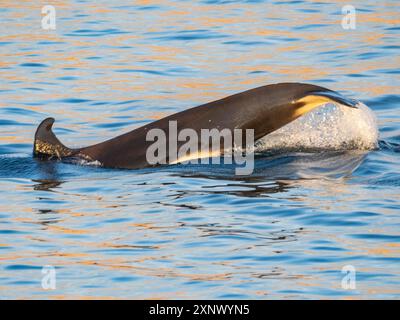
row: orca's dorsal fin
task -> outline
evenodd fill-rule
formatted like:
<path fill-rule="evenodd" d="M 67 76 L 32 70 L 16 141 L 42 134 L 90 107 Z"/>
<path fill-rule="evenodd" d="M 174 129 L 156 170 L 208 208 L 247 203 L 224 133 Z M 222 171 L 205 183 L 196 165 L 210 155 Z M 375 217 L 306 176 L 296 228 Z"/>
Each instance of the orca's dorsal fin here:
<path fill-rule="evenodd" d="M 74 154 L 74 150 L 71 149 L 62 144 L 52 131 L 52 127 L 55 121 L 55 118 L 47 118 L 41 122 L 36 131 L 34 141 L 33 155 L 36 157 L 45 158 L 56 158 L 61 159 L 70 156 Z"/>

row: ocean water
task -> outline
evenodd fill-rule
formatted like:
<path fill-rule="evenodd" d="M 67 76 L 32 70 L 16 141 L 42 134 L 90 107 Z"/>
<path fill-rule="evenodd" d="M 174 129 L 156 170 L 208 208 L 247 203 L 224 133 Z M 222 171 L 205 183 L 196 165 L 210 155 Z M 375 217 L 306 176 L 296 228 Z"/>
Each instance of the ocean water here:
<path fill-rule="evenodd" d="M 347 30 L 341 26 L 343 1 L 150 1 L 51 1 L 56 10 L 56 30 L 42 30 L 41 25 L 43 1 L 21 2 L 2 0 L 0 7 L 0 299 L 101 298 L 152 299 L 162 298 L 193 299 L 282 299 L 400 299 L 400 42 L 400 6 L 397 1 L 351 1 L 356 10 L 356 28 Z M 361 101 L 374 111 L 379 129 L 378 147 L 373 150 L 334 150 L 266 152 L 256 157 L 254 173 L 250 176 L 235 176 L 232 167 L 199 165 L 166 167 L 141 170 L 119 170 L 32 159 L 33 134 L 40 121 L 49 116 L 56 118 L 55 132 L 68 147 L 84 146 L 102 141 L 172 113 L 254 87 L 277 82 L 306 82 L 324 86 Z M 46 270 L 55 270 L 55 289 L 46 287 Z M 364 130 L 335 131 L 335 135 L 359 134 L 369 138 L 372 133 Z M 353 276 L 355 287 L 346 289 L 346 276 Z M 322 137 L 326 143 L 330 142 L 326 129 Z M 308 142 L 315 143 L 314 136 L 305 136 Z M 328 121 L 325 128 L 338 128 Z M 355 274 L 342 273 L 343 268 Z"/>

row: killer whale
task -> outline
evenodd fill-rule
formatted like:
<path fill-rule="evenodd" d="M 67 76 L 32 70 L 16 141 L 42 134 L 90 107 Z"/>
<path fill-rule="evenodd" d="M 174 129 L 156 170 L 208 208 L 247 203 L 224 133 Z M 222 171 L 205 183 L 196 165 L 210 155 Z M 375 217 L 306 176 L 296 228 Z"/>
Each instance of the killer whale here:
<path fill-rule="evenodd" d="M 101 166 L 110 168 L 135 169 L 151 166 L 146 157 L 146 151 L 152 143 L 146 139 L 147 133 L 153 129 L 159 129 L 168 133 L 171 121 L 176 122 L 178 130 L 189 128 L 198 133 L 203 129 L 227 129 L 231 130 L 240 129 L 253 129 L 255 141 L 280 128 L 319 106 L 329 102 L 337 103 L 352 108 L 357 108 L 358 101 L 343 96 L 332 90 L 312 84 L 300 83 L 278 83 L 255 88 L 173 114 L 103 142 L 83 148 L 70 148 L 66 146 L 57 138 L 52 130 L 55 118 L 47 118 L 41 122 L 36 131 L 34 139 L 33 156 L 43 159 L 69 159 L 74 158 L 98 162 Z M 175 163 L 180 161 L 171 161 L 166 153 L 165 163 Z M 221 145 L 221 155 L 224 147 Z M 182 145 L 185 142 L 177 142 Z"/>

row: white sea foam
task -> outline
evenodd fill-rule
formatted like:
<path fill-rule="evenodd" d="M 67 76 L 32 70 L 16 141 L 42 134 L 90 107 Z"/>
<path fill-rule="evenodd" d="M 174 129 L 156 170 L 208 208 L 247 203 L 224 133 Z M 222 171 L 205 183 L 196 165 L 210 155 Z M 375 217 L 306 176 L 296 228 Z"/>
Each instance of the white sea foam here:
<path fill-rule="evenodd" d="M 257 141 L 256 146 L 256 151 L 277 150 L 287 149 L 296 150 L 369 150 L 377 147 L 378 139 L 378 131 L 376 118 L 372 110 L 362 103 L 358 103 L 358 108 L 352 108 L 337 104 L 330 103 L 317 108 L 276 131 L 268 135 Z"/>
<path fill-rule="evenodd" d="M 98 167 L 102 166 L 102 164 L 99 160 L 91 161 L 83 159 L 75 159 L 71 162 L 73 162 L 79 165 L 86 166 L 93 166 Z"/>
<path fill-rule="evenodd" d="M 11 154 L 4 154 L 0 155 L 0 158 L 26 158 L 31 156 L 30 154 L 24 153 L 15 153 Z"/>

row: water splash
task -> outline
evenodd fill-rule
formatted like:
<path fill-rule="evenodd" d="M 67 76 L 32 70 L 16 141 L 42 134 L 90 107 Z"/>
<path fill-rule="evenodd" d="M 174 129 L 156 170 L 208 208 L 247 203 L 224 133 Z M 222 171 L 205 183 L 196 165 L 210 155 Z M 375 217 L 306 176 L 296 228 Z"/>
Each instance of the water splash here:
<path fill-rule="evenodd" d="M 102 163 L 101 162 L 97 160 L 91 161 L 83 159 L 77 158 L 71 158 L 73 159 L 69 159 L 69 161 L 70 163 L 82 166 L 86 166 L 101 167 L 102 165 Z"/>
<path fill-rule="evenodd" d="M 374 113 L 364 104 L 360 102 L 357 109 L 348 107 L 338 104 L 329 103 L 317 108 L 287 125 L 281 128 L 257 141 L 256 146 L 256 151 L 277 150 L 293 150 L 297 151 L 326 150 L 371 150 L 377 148 L 378 144 L 378 131 L 377 122 Z"/>

